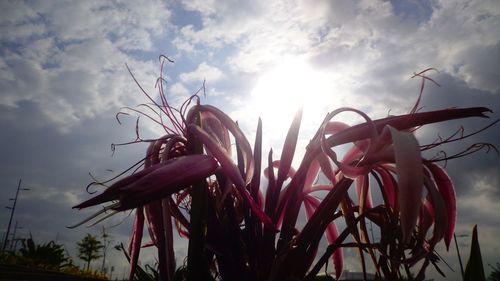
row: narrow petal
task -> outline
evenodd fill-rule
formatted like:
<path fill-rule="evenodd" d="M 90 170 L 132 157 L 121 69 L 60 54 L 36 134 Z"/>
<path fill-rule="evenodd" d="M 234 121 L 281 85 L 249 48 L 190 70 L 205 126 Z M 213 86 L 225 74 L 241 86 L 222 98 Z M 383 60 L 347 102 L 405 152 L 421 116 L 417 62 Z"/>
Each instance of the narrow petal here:
<path fill-rule="evenodd" d="M 278 188 L 280 188 L 287 176 L 291 165 L 296 148 L 297 141 L 301 122 L 302 114 L 301 108 L 296 114 L 287 134 L 283 148 L 280 160 L 280 166 L 278 172 L 277 180 L 277 184 Z"/>
<path fill-rule="evenodd" d="M 334 251 L 332 259 L 336 274 L 336 278 L 339 279 L 342 273 L 343 269 L 343 249 L 340 247 Z M 311 196 L 306 196 L 304 201 L 304 205 L 306 210 L 306 214 L 308 219 L 313 215 L 315 210 L 317 209 L 321 202 L 317 199 Z M 339 236 L 337 228 L 335 222 L 331 222 L 328 226 L 326 230 L 326 234 L 327 240 L 329 244 L 333 244 Z"/>
<path fill-rule="evenodd" d="M 408 243 L 413 229 L 417 221 L 421 204 L 423 185 L 423 178 L 422 161 L 418 142 L 412 133 L 402 132 L 390 127 L 389 128 L 394 145 L 399 192 L 398 196 L 400 211 L 401 224 L 404 243 Z"/>
<path fill-rule="evenodd" d="M 120 189 L 120 200 L 121 206 L 116 210 L 124 210 L 140 206 L 167 196 L 176 192 L 194 183 L 204 179 L 214 173 L 218 167 L 217 161 L 213 157 L 206 155 L 188 155 L 168 160 L 161 168 L 157 169 L 129 185 Z"/>
<path fill-rule="evenodd" d="M 202 119 L 201 125 L 202 124 L 204 130 L 206 131 L 219 142 L 221 146 L 225 148 L 228 153 L 231 153 L 231 144 L 229 134 L 227 129 L 222 124 L 214 115 L 209 112 L 204 112 L 200 114 Z"/>
<path fill-rule="evenodd" d="M 361 213 L 366 209 L 371 209 L 372 207 L 372 201 L 371 192 L 369 186 L 369 179 L 368 175 L 364 175 L 357 177 L 355 180 L 356 190 L 358 197 L 360 207 L 360 211 Z"/>
<path fill-rule="evenodd" d="M 320 169 L 320 165 L 318 161 L 317 160 L 313 160 L 311 164 L 307 173 L 304 185 L 303 192 L 305 192 L 309 191 L 317 179 Z"/>
<path fill-rule="evenodd" d="M 455 191 L 451 179 L 445 171 L 439 166 L 435 164 L 430 162 L 424 163 L 431 173 L 435 181 L 439 191 L 444 201 L 446 207 L 446 211 L 448 215 L 448 223 L 444 237 L 446 246 L 448 251 L 451 240 L 452 240 L 455 227 L 457 214 L 456 207 L 456 200 Z"/>
<path fill-rule="evenodd" d="M 259 206 L 261 206 L 263 202 L 258 199 L 259 195 L 259 191 L 261 176 L 262 149 L 262 122 L 259 117 L 256 133 L 254 148 L 254 164 L 255 166 L 254 173 L 251 184 L 251 188 L 250 188 L 252 196 Z"/>
<path fill-rule="evenodd" d="M 199 107 L 200 113 L 209 112 L 219 120 L 223 126 L 224 126 L 231 132 L 239 146 L 242 151 L 245 163 L 246 173 L 245 178 L 245 182 L 248 184 L 251 180 L 253 176 L 253 170 L 254 168 L 252 150 L 250 144 L 245 136 L 237 124 L 228 116 L 223 112 L 217 108 L 213 106 L 207 105 L 200 105 Z"/>
<path fill-rule="evenodd" d="M 134 280 L 134 277 L 138 261 L 140 251 L 143 232 L 144 220 L 143 208 L 139 207 L 136 211 L 136 216 L 134 222 L 132 237 L 129 247 L 129 251 L 131 259 L 130 262 L 131 265 L 129 275 L 129 279 L 130 281 Z"/>
<path fill-rule="evenodd" d="M 285 178 L 285 180 L 289 178 L 291 178 L 290 179 L 294 177 L 296 173 L 296 170 L 292 167 L 290 167 L 287 175 Z M 272 163 L 272 168 L 279 168 L 281 165 L 281 161 L 279 160 L 274 160 Z M 269 174 L 268 174 L 270 170 L 270 167 L 266 167 L 263 172 L 264 172 L 264 176 L 267 178 L 269 178 Z"/>
<path fill-rule="evenodd" d="M 396 206 L 396 196 L 397 192 L 396 181 L 391 173 L 383 166 L 375 166 L 374 169 L 380 176 L 381 178 L 381 185 L 380 187 L 385 195 L 387 202 L 386 202 L 390 207 L 395 208 Z"/>
<path fill-rule="evenodd" d="M 220 164 L 223 170 L 226 175 L 235 185 L 240 194 L 252 210 L 263 223 L 269 226 L 273 225 L 271 220 L 256 204 L 248 193 L 246 189 L 246 183 L 243 178 L 242 178 L 238 168 L 224 150 L 222 150 L 218 144 L 205 132 L 199 127 L 191 124 L 188 128 L 194 135 L 198 137 L 208 150 L 216 157 Z"/>
<path fill-rule="evenodd" d="M 434 212 L 434 219 L 435 221 L 433 235 L 429 242 L 432 248 L 444 237 L 448 224 L 448 216 L 444 200 L 439 191 L 434 181 L 429 177 L 425 174 L 424 180 L 424 184 L 427 189 L 428 193 L 428 197 L 432 205 Z"/>
<path fill-rule="evenodd" d="M 119 195 L 119 190 L 124 187 L 140 179 L 146 175 L 159 168 L 162 167 L 162 164 L 159 164 L 146 168 L 138 172 L 128 176 L 118 181 L 113 184 L 102 193 L 87 200 L 73 207 L 80 209 L 89 207 L 104 203 L 110 201 L 118 199 Z"/>
<path fill-rule="evenodd" d="M 450 120 L 474 117 L 487 117 L 484 113 L 492 111 L 487 108 L 481 107 L 475 107 L 473 108 L 449 109 L 403 115 L 397 116 L 393 116 L 372 121 L 372 123 L 368 122 L 353 126 L 327 138 L 328 146 L 332 147 L 338 145 L 370 138 L 372 133 L 370 128 L 374 126 L 379 133 L 383 130 L 385 126 L 391 126 L 398 130 L 402 130 L 418 126 Z"/>

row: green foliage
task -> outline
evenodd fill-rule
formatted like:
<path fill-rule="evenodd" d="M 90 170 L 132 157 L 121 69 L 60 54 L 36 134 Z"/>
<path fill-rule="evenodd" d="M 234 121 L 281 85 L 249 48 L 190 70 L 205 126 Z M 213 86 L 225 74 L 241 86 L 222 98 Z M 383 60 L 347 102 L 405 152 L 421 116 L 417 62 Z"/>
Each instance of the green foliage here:
<path fill-rule="evenodd" d="M 69 266 L 71 263 L 71 259 L 67 256 L 64 248 L 62 244 L 57 244 L 53 241 L 43 244 L 36 244 L 31 236 L 31 238 L 22 241 L 23 246 L 19 251 L 21 258 L 16 262 L 20 264 L 39 267 L 49 269 L 59 269 L 63 267 Z"/>
<path fill-rule="evenodd" d="M 471 249 L 468 262 L 465 271 L 464 281 L 486 281 L 484 270 L 478 239 L 477 228 L 476 224 L 473 229 L 472 239 L 471 244 Z"/>
<path fill-rule="evenodd" d="M 496 266 L 494 267 L 490 265 L 493 271 L 490 274 L 487 280 L 490 281 L 500 281 L 500 263 L 496 263 Z"/>
<path fill-rule="evenodd" d="M 96 237 L 92 235 L 87 233 L 86 235 L 81 241 L 77 242 L 78 250 L 79 254 L 78 257 L 84 261 L 87 262 L 86 269 L 89 270 L 90 266 L 90 261 L 98 259 L 102 256 L 99 253 L 100 250 L 104 248 L 104 246 Z"/>

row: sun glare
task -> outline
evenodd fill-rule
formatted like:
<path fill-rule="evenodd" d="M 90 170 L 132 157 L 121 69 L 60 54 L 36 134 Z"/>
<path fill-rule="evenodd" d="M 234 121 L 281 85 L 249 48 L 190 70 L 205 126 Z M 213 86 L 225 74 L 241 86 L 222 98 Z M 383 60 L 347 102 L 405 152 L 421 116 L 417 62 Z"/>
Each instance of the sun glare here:
<path fill-rule="evenodd" d="M 254 110 L 263 120 L 265 126 L 275 132 L 282 131 L 287 129 L 295 113 L 299 108 L 303 108 L 304 112 L 304 118 L 309 119 L 315 119 L 316 123 L 321 121 L 324 117 L 326 113 L 325 108 L 327 102 L 329 101 L 328 96 L 331 89 L 329 80 L 326 74 L 315 69 L 303 59 L 289 58 L 262 75 L 258 80 L 256 85 L 251 94 L 254 106 Z"/>

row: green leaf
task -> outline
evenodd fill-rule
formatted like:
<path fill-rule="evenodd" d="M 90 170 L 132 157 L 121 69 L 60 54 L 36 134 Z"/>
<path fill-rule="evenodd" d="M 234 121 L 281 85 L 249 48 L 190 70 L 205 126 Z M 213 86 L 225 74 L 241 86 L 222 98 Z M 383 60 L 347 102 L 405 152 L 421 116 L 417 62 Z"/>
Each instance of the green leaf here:
<path fill-rule="evenodd" d="M 464 281 L 486 281 L 485 276 L 483 264 L 478 239 L 477 228 L 476 224 L 473 229 L 472 239 L 471 244 L 471 249 L 469 259 L 465 271 Z"/>

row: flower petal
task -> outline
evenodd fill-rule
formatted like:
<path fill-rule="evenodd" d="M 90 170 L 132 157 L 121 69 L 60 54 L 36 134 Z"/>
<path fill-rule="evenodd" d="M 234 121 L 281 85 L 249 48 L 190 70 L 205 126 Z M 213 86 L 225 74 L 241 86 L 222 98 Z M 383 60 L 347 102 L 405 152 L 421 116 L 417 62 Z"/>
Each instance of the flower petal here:
<path fill-rule="evenodd" d="M 418 142 L 412 133 L 404 132 L 399 131 L 389 126 L 390 131 L 394 146 L 399 192 L 398 196 L 403 240 L 404 243 L 408 243 L 413 229 L 417 221 L 420 209 L 423 187 L 423 176 L 422 161 Z"/>
<path fill-rule="evenodd" d="M 237 166 L 234 163 L 227 153 L 202 129 L 199 127 L 191 124 L 188 128 L 195 136 L 199 138 L 201 142 L 205 145 L 206 149 L 210 151 L 219 162 L 223 170 L 226 175 L 234 184 L 239 192 L 243 197 L 245 201 L 261 221 L 265 224 L 272 227 L 272 222 L 270 218 L 259 208 L 248 193 L 246 189 L 246 183 L 242 177 Z"/>
<path fill-rule="evenodd" d="M 214 173 L 218 167 L 217 161 L 213 157 L 206 155 L 189 155 L 175 158 L 168 160 L 159 168 L 148 174 L 136 181 L 120 189 L 120 200 L 121 206 L 116 210 L 124 210 L 134 208 L 170 195 L 194 183 L 204 179 Z"/>
<path fill-rule="evenodd" d="M 280 189 L 287 176 L 290 169 L 293 158 L 296 148 L 297 141 L 300 127 L 302 115 L 302 110 L 300 109 L 296 114 L 287 134 L 285 141 L 280 159 L 280 166 L 278 170 L 277 183 L 277 187 Z"/>
<path fill-rule="evenodd" d="M 253 176 L 254 167 L 253 160 L 252 150 L 250 145 L 247 139 L 237 124 L 228 116 L 223 112 L 217 108 L 213 106 L 207 105 L 199 105 L 198 107 L 201 113 L 209 112 L 219 120 L 223 126 L 224 126 L 231 132 L 235 139 L 238 144 L 239 149 L 242 151 L 245 163 L 246 174 L 245 177 L 245 182 L 248 183 L 250 182 Z"/>
<path fill-rule="evenodd" d="M 430 162 L 424 163 L 431 173 L 444 201 L 446 208 L 446 212 L 448 216 L 448 223 L 444 237 L 446 246 L 448 251 L 451 240 L 452 240 L 457 216 L 456 209 L 456 199 L 455 192 L 452 181 L 446 172 L 439 166 L 435 164 Z"/>
<path fill-rule="evenodd" d="M 135 271 L 137 266 L 140 251 L 143 232 L 144 221 L 144 217 L 143 208 L 139 207 L 136 211 L 136 216 L 134 222 L 133 231 L 129 248 L 130 257 L 131 257 L 130 263 L 131 265 L 129 275 L 129 280 L 134 280 Z"/>

